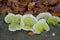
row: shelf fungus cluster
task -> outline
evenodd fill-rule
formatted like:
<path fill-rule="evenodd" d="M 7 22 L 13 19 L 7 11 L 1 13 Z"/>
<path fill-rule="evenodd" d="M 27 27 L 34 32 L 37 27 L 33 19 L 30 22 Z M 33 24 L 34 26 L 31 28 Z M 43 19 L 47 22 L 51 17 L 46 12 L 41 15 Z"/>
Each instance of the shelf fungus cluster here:
<path fill-rule="evenodd" d="M 27 31 L 31 31 L 35 34 L 39 34 L 45 31 L 49 31 L 50 29 L 49 24 L 53 24 L 54 25 L 58 24 L 59 21 L 60 23 L 60 18 L 55 16 L 53 16 L 48 12 L 44 12 L 39 14 L 36 16 L 31 15 L 33 14 L 26 14 L 22 15 L 18 14 L 8 13 L 8 15 L 6 15 L 5 20 L 5 22 L 9 24 L 9 31 L 13 31 L 22 30 L 20 29 Z"/>
<path fill-rule="evenodd" d="M 11 13 L 9 13 L 5 18 L 5 22 L 8 23 L 9 23 L 9 30 L 12 31 L 20 30 L 21 29 L 20 25 L 21 19 L 21 15 L 15 15 Z"/>

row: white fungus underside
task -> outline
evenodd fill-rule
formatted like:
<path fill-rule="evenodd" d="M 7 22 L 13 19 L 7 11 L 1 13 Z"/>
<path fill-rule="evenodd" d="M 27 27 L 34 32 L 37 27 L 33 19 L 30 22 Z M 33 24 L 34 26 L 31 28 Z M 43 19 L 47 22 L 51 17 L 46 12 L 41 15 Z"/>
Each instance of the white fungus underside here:
<path fill-rule="evenodd" d="M 14 14 L 10 13 L 7 15 L 6 15 L 5 19 L 4 19 L 6 23 L 8 23 L 7 18 L 11 16 L 16 16 Z"/>
<path fill-rule="evenodd" d="M 46 12 L 38 14 L 36 18 L 39 20 L 44 18 L 43 17 L 47 15 L 48 16 L 52 16 L 49 12 Z"/>
<path fill-rule="evenodd" d="M 36 32 L 35 29 L 36 31 L 35 25 L 38 23 L 42 23 L 47 21 L 44 19 L 42 19 L 35 24 L 34 25 L 32 31 L 33 32 L 36 34 L 40 34 L 42 32 Z M 49 28 L 49 30 L 50 30 L 50 29 Z"/>
<path fill-rule="evenodd" d="M 31 14 L 27 14 L 23 15 L 23 16 L 21 20 L 22 29 L 27 31 L 31 31 L 33 29 L 29 29 L 25 28 L 25 24 L 24 26 L 23 20 L 24 18 L 29 16 L 35 19 L 36 23 L 37 21 L 37 19 Z"/>

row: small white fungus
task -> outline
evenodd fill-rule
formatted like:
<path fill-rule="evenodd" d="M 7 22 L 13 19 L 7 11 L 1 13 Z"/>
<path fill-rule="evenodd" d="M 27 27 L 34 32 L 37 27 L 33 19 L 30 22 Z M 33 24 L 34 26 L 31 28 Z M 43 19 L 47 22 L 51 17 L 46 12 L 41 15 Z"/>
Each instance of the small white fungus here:
<path fill-rule="evenodd" d="M 52 36 L 55 36 L 55 33 L 52 33 Z"/>

